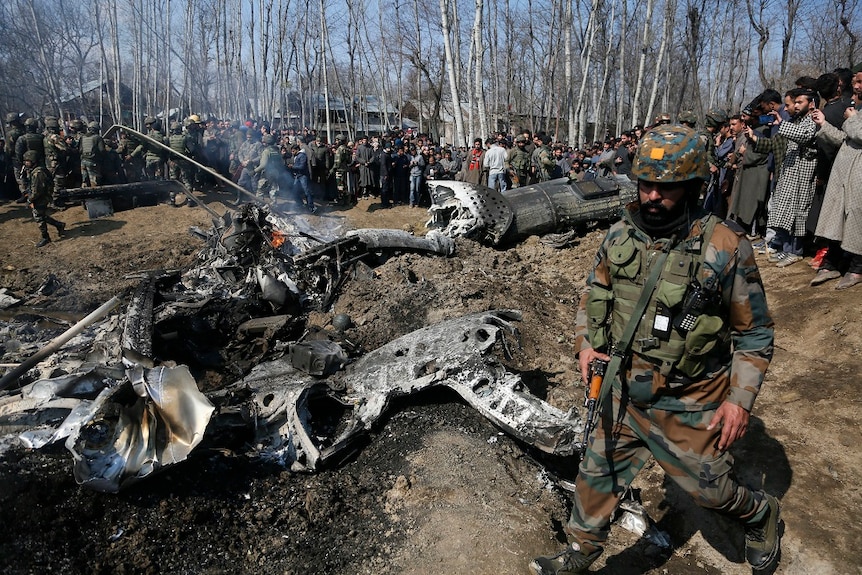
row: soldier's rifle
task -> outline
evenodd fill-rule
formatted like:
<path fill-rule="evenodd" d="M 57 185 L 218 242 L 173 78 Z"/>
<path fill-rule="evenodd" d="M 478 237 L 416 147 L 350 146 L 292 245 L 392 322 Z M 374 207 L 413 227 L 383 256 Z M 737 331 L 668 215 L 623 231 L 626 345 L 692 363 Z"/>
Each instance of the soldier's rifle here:
<path fill-rule="evenodd" d="M 584 431 L 581 449 L 581 456 L 583 457 L 586 451 L 586 447 L 589 436 L 595 425 L 595 416 L 603 380 L 608 364 L 608 362 L 599 359 L 595 359 L 592 363 L 590 371 L 591 373 L 588 386 L 585 390 L 585 406 L 587 409 L 587 414 L 584 426 Z"/>

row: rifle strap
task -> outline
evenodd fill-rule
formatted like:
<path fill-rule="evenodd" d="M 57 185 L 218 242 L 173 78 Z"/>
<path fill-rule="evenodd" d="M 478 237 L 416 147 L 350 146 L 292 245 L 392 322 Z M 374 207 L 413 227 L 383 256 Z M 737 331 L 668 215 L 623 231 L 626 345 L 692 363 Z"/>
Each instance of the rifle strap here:
<path fill-rule="evenodd" d="M 600 405 L 611 388 L 611 384 L 616 377 L 627 356 L 635 333 L 657 284 L 669 254 L 676 242 L 675 236 L 660 253 L 643 288 L 642 292 L 628 323 L 619 341 L 613 343 L 610 353 L 611 358 L 602 381 L 597 403 Z"/>

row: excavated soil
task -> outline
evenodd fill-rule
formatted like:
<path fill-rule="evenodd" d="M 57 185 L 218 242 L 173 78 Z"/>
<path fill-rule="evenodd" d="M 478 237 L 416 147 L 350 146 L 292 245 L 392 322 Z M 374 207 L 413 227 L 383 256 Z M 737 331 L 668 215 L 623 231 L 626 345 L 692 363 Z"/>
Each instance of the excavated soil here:
<path fill-rule="evenodd" d="M 526 574 L 531 557 L 561 549 L 569 499 L 548 477 L 573 477 L 573 462 L 549 460 L 500 432 L 452 393 L 436 391 L 398 401 L 351 460 L 315 474 L 300 474 L 245 456 L 241 438 L 229 445 L 210 439 L 184 462 L 115 496 L 78 488 L 72 477 L 70 456 L 61 445 L 34 451 L 15 450 L 0 459 L 0 573 L 82 573 L 433 574 L 437 573 Z M 762 261 L 762 271 L 777 329 L 777 350 L 747 436 L 734 449 L 739 477 L 782 498 L 783 554 L 777 573 L 860 574 L 862 496 L 858 487 L 862 434 L 858 423 L 862 333 L 858 325 L 862 286 L 839 292 L 830 285 L 808 287 L 812 272 L 805 262 L 780 270 Z M 577 298 L 604 230 L 598 228 L 567 249 L 553 249 L 534 237 L 513 248 L 495 249 L 459 239 L 454 258 L 404 254 L 348 279 L 331 309 L 310 314 L 309 324 L 326 326 L 334 313 L 349 313 L 355 325 L 345 335 L 368 351 L 422 326 L 476 311 L 501 308 L 522 310 L 521 345 L 510 362 L 535 394 L 566 410 L 583 402 L 571 347 Z M 208 230 L 212 216 L 200 208 L 143 207 L 91 222 L 80 206 L 55 214 L 68 225 L 67 237 L 36 250 L 37 228 L 22 204 L 0 205 L 0 286 L 26 301 L 0 318 L 28 318 L 36 329 L 64 329 L 42 317 L 75 319 L 136 284 L 133 272 L 189 266 L 203 242 L 187 232 L 192 225 Z M 593 569 L 602 574 L 748 574 L 739 527 L 696 506 L 651 463 L 636 481 L 643 503 L 673 544 L 667 551 L 614 525 L 610 547 Z M 349 210 L 325 207 L 308 221 L 322 229 L 360 227 L 407 229 L 422 235 L 426 211 L 404 207 L 384 210 L 372 199 Z M 200 197 L 221 214 L 231 194 L 210 193 Z"/>

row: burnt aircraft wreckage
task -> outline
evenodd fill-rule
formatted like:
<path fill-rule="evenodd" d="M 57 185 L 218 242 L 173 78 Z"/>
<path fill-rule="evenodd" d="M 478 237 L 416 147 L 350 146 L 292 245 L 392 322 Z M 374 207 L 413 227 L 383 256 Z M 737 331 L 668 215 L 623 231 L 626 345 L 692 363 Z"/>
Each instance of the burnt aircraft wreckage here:
<path fill-rule="evenodd" d="M 188 456 L 206 435 L 241 434 L 256 455 L 278 461 L 296 471 L 313 471 L 342 461 L 356 451 L 360 440 L 382 416 L 392 400 L 436 386 L 450 388 L 501 429 L 545 453 L 564 456 L 578 452 L 583 425 L 577 410 L 564 412 L 530 394 L 520 377 L 502 362 L 518 342 L 517 310 L 490 310 L 425 327 L 366 353 L 343 335 L 351 319 L 335 316 L 329 330 L 308 325 L 309 312 L 330 310 L 348 274 L 384 261 L 389 255 L 410 251 L 445 257 L 454 254 L 453 237 L 463 236 L 496 246 L 532 235 L 570 231 L 593 222 L 615 218 L 637 191 L 628 180 L 601 179 L 583 184 L 557 180 L 513 190 L 504 196 L 489 188 L 453 181 L 432 182 L 431 230 L 422 238 L 397 230 L 357 230 L 324 237 L 302 216 L 288 216 L 275 212 L 232 182 L 212 174 L 252 201 L 220 216 L 200 202 L 214 217 L 211 231 L 192 230 L 205 244 L 191 269 L 140 273 L 140 282 L 122 312 L 110 314 L 121 302 L 116 297 L 46 346 L 12 324 L 0 328 L 6 332 L 3 361 L 22 362 L 0 379 L 0 454 L 15 446 L 36 448 L 62 440 L 73 456 L 75 480 L 89 488 L 112 493 Z M 93 218 L 112 208 L 129 209 L 159 199 L 181 184 L 168 182 L 74 190 L 67 193 L 66 203 L 84 203 Z M 201 168 L 206 168 L 129 128 L 115 127 Z M 224 385 L 198 384 L 192 372 L 220 373 Z"/>
<path fill-rule="evenodd" d="M 123 312 L 109 313 L 120 301 L 116 297 L 46 347 L 29 330 L 6 324 L 3 362 L 21 361 L 40 348 L 44 350 L 0 378 L 0 408 L 0 454 L 14 446 L 37 448 L 63 439 L 74 459 L 74 476 L 81 485 L 112 493 L 182 460 L 207 436 L 242 436 L 254 454 L 276 460 L 297 471 L 313 471 L 342 461 L 358 449 L 358 440 L 376 424 L 393 399 L 437 386 L 450 388 L 501 429 L 547 454 L 570 455 L 578 451 L 582 424 L 577 411 L 563 412 L 529 393 L 518 374 L 507 368 L 502 361 L 518 342 L 517 310 L 492 310 L 425 327 L 366 353 L 344 337 L 349 318 L 335 316 L 332 330 L 308 325 L 310 311 L 328 311 L 346 277 L 359 266 L 373 266 L 390 255 L 410 251 L 443 258 L 454 253 L 454 240 L 435 230 L 420 238 L 398 230 L 354 230 L 336 238 L 320 237 L 304 217 L 285 217 L 264 206 L 244 204 L 214 220 L 212 231 L 193 230 L 205 243 L 191 269 L 143 273 Z M 225 386 L 196 381 L 192 373 L 220 373 Z"/>
<path fill-rule="evenodd" d="M 451 237 L 464 236 L 494 246 L 514 243 L 532 235 L 562 234 L 558 241 L 564 242 L 582 229 L 594 223 L 619 219 L 623 207 L 637 197 L 637 186 L 627 177 L 602 177 L 580 182 L 562 178 L 510 190 L 503 194 L 488 187 L 465 182 L 440 180 L 427 182 L 432 195 L 431 217 L 426 226 L 436 229 Z"/>

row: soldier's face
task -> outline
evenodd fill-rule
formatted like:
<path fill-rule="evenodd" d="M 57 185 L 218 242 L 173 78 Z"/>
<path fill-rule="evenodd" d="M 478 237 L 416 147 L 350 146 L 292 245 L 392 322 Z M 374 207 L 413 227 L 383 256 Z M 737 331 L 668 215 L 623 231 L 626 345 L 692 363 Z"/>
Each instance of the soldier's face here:
<path fill-rule="evenodd" d="M 661 224 L 669 222 L 676 208 L 684 198 L 686 190 L 682 184 L 674 182 L 668 183 L 651 182 L 639 179 L 638 184 L 640 210 L 645 221 L 654 224 Z"/>

